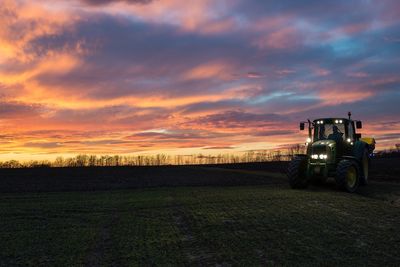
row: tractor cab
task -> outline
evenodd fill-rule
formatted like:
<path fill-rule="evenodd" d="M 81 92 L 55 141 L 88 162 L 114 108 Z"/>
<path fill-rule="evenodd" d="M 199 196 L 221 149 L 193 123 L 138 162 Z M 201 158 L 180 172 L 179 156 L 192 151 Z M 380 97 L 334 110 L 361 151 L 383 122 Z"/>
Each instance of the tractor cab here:
<path fill-rule="evenodd" d="M 340 118 L 336 119 L 328 118 L 318 119 L 314 120 L 312 124 L 313 132 L 312 136 L 314 141 L 327 140 L 332 140 L 336 142 L 345 142 L 351 143 L 358 140 L 362 136 L 356 134 L 356 129 L 362 128 L 361 121 L 356 121 L 356 126 L 354 121 L 348 119 Z"/>
<path fill-rule="evenodd" d="M 354 143 L 360 139 L 361 135 L 356 133 L 356 128 L 361 128 L 362 126 L 361 121 L 356 121 L 356 124 L 353 120 L 342 118 L 323 118 L 314 120 L 311 126 L 312 130 L 312 135 L 310 136 L 311 142 L 312 147 L 323 144 L 329 142 L 331 147 L 335 147 L 336 149 L 337 156 L 350 155 L 352 151 Z"/>

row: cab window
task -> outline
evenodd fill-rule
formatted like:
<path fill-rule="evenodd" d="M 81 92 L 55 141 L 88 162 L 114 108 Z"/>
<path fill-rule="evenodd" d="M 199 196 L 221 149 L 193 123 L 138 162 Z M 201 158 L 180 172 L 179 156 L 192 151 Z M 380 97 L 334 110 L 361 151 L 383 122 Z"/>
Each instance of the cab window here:
<path fill-rule="evenodd" d="M 343 124 L 335 124 L 327 123 L 325 124 L 319 124 L 315 125 L 314 134 L 314 139 L 315 141 L 322 140 L 328 140 L 328 139 L 336 141 L 343 141 L 345 130 L 345 125 Z"/>

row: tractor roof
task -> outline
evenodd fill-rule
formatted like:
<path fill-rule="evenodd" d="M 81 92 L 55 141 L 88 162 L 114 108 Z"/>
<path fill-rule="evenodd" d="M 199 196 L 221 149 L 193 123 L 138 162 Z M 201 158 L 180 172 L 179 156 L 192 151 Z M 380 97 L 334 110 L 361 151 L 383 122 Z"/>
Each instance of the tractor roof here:
<path fill-rule="evenodd" d="M 316 121 L 320 121 L 321 120 L 326 122 L 327 121 L 333 121 L 337 120 L 348 121 L 350 120 L 346 118 L 342 118 L 336 117 L 334 118 L 323 118 L 315 119 L 314 122 Z"/>

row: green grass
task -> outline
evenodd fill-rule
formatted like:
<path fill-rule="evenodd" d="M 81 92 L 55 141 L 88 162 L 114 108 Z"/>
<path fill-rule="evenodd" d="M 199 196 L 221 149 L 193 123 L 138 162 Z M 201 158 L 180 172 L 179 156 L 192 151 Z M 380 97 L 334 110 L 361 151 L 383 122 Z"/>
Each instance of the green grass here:
<path fill-rule="evenodd" d="M 108 266 L 227 265 L 327 265 L 341 265 L 358 266 L 363 265 L 400 266 L 400 208 L 381 197 L 375 198 L 367 194 L 360 195 L 322 189 L 302 191 L 289 190 L 285 185 L 257 187 L 192 187 L 145 189 L 128 191 L 9 194 L 0 194 L 0 266 L 36 266 L 40 265 L 57 266 Z"/>

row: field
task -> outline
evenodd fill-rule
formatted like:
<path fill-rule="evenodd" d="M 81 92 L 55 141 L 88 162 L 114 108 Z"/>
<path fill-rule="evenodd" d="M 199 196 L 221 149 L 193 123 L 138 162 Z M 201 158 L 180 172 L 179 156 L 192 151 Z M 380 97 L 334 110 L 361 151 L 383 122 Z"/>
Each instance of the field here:
<path fill-rule="evenodd" d="M 322 186 L 312 186 L 306 190 L 290 190 L 282 172 L 286 163 L 262 163 L 208 166 L 190 166 L 40 169 L 0 170 L 0 230 L 0 266 L 166 266 L 170 265 L 189 266 L 217 265 L 221 266 L 286 265 L 325 265 L 330 266 L 343 265 L 400 266 L 400 187 L 398 159 L 378 159 L 374 164 L 371 185 L 359 189 L 358 194 L 350 194 L 336 190 L 332 183 Z"/>

